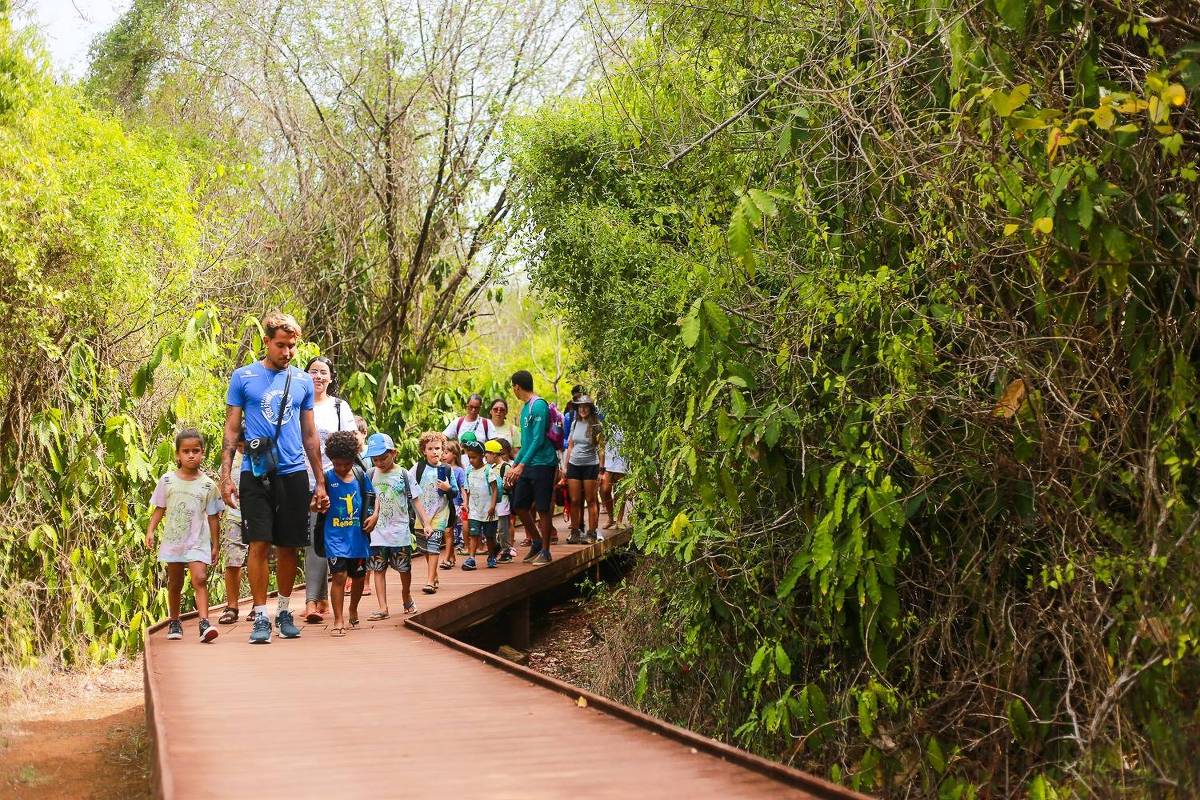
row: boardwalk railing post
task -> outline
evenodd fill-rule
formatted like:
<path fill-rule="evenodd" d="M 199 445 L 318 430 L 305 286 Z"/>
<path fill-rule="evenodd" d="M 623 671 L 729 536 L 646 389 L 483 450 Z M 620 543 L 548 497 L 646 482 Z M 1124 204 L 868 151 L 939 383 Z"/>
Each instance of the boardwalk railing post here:
<path fill-rule="evenodd" d="M 523 651 L 528 649 L 530 642 L 530 602 L 529 597 L 515 602 L 507 611 L 509 630 L 509 642 L 512 647 Z"/>

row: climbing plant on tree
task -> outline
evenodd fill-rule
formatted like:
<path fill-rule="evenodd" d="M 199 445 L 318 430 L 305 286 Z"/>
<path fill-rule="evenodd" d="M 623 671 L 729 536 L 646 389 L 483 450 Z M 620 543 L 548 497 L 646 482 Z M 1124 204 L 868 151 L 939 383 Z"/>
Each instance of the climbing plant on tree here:
<path fill-rule="evenodd" d="M 1197 787 L 1197 546 L 1196 473 L 1197 139 L 1194 94 L 1200 86 L 1200 16 L 1192 3 L 865 0 L 866 2 L 662 4 L 639 6 L 644 37 L 605 43 L 625 59 L 580 100 L 551 104 L 514 133 L 512 148 L 535 285 L 561 301 L 595 375 L 610 421 L 624 429 L 642 516 L 635 538 L 655 559 L 629 604 L 646 630 L 616 691 L 674 718 L 874 792 L 952 796 L 1101 791 L 1188 795 Z M 598 34 L 631 28 L 594 20 Z"/>

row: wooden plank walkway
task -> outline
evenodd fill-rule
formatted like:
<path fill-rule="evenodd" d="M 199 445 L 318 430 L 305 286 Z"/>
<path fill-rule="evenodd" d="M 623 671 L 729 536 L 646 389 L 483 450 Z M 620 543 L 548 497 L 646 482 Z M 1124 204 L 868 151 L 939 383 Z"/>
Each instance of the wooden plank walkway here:
<path fill-rule="evenodd" d="M 419 614 L 370 624 L 365 617 L 376 608 L 374 596 L 362 600 L 362 626 L 340 640 L 330 637 L 327 625 L 302 625 L 302 638 L 251 647 L 245 613 L 210 646 L 198 642 L 194 622 L 185 622 L 185 639 L 168 642 L 164 624 L 148 630 L 145 659 L 146 703 L 156 793 L 165 798 L 217 798 L 398 797 L 495 798 L 780 797 L 861 797 L 838 786 L 649 718 L 636 711 L 504 661 L 445 635 L 589 568 L 628 539 L 627 532 L 595 546 L 555 546 L 555 563 L 537 568 L 513 562 L 493 570 L 441 572 L 441 589 L 434 597 L 416 593 Z M 399 578 L 389 572 L 389 606 L 400 608 Z M 303 590 L 293 594 L 303 607 Z"/>

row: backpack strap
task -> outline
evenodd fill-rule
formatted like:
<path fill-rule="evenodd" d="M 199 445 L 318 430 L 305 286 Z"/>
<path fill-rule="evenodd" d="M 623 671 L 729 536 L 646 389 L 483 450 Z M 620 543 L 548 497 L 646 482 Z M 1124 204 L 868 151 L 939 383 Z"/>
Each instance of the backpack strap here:
<path fill-rule="evenodd" d="M 464 417 L 460 416 L 457 420 L 455 432 L 455 437 L 457 438 L 461 435 L 461 430 Z"/>
<path fill-rule="evenodd" d="M 335 404 L 335 409 L 337 421 L 337 431 L 343 430 L 341 428 L 341 410 L 342 402 L 340 398 L 334 398 Z"/>

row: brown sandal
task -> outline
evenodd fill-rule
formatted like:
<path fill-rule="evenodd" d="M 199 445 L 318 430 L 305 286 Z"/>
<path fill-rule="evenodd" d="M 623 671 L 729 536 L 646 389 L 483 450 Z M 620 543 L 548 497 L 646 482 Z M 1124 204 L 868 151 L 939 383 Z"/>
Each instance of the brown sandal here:
<path fill-rule="evenodd" d="M 229 607 L 227 606 L 218 619 L 218 623 L 222 625 L 227 625 L 237 623 L 239 616 L 239 609 L 235 607 Z"/>

